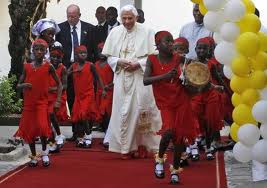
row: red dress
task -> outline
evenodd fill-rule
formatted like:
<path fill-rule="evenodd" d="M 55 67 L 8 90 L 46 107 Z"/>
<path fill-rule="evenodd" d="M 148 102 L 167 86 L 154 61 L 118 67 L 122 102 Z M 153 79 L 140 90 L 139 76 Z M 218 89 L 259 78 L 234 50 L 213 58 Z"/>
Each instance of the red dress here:
<path fill-rule="evenodd" d="M 55 114 L 56 114 L 56 117 L 59 123 L 64 122 L 68 120 L 69 118 L 68 114 L 67 113 L 66 100 L 67 102 L 67 95 L 66 90 L 63 90 L 61 98 L 61 105 L 59 109 Z M 48 97 L 49 113 L 53 113 L 54 111 L 54 104 L 57 98 L 57 94 L 56 92 L 50 93 L 52 92 L 49 92 Z M 56 71 L 56 73 L 59 78 L 59 80 L 62 80 L 62 72 L 65 67 L 62 63 L 60 63 L 57 68 Z M 56 83 L 51 74 L 49 81 L 49 87 L 55 87 L 56 85 Z"/>
<path fill-rule="evenodd" d="M 50 75 L 49 70 L 51 65 L 49 62 L 45 62 L 39 67 L 34 68 L 32 63 L 28 63 L 24 64 L 24 68 L 26 76 L 24 83 L 32 83 L 32 89 L 23 89 L 24 102 L 23 107 L 22 116 L 20 120 L 19 127 L 18 131 L 15 134 L 15 136 L 23 138 L 27 143 L 32 143 L 36 137 L 41 136 L 50 137 L 51 133 L 51 128 L 49 119 L 48 108 L 48 95 L 49 81 Z"/>
<path fill-rule="evenodd" d="M 85 120 L 94 121 L 98 121 L 100 118 L 100 116 L 96 106 L 96 102 L 94 93 L 93 76 L 91 69 L 91 62 L 85 62 L 81 71 L 82 72 L 74 72 L 73 75 L 73 81 L 75 96 L 75 98 L 72 111 L 72 116 L 71 118 L 73 122 L 83 121 Z M 77 70 L 78 68 L 78 63 L 74 63 L 73 66 L 73 71 Z"/>
<path fill-rule="evenodd" d="M 175 134 L 176 140 L 174 141 L 180 142 L 184 138 L 192 140 L 196 137 L 195 120 L 193 112 L 190 103 L 190 98 L 187 94 L 178 76 L 176 78 L 162 81 L 158 82 L 152 83 L 152 86 L 156 104 L 161 113 L 162 123 L 162 128 L 159 133 L 161 134 L 168 130 L 172 130 Z M 156 76 L 165 74 L 174 68 L 180 69 L 178 75 L 182 74 L 178 63 L 180 62 L 180 56 L 174 55 L 172 59 L 169 63 L 165 64 L 160 63 L 156 55 L 150 55 L 148 58 L 151 63 L 152 69 L 151 76 Z"/>
<path fill-rule="evenodd" d="M 103 116 L 106 112 L 109 116 L 111 116 L 113 96 L 113 87 L 107 91 L 107 93 L 106 97 L 102 97 L 102 88 L 100 87 L 99 86 L 97 92 L 96 97 L 97 105 L 99 108 L 101 116 L 102 114 Z M 113 72 L 109 65 L 106 63 L 103 65 L 99 65 L 103 62 L 99 61 L 97 62 L 96 63 L 96 69 L 98 73 L 99 77 L 101 77 L 102 80 L 104 85 L 107 85 L 113 82 Z"/>
<path fill-rule="evenodd" d="M 223 126 L 223 117 L 221 111 L 222 113 L 223 106 L 221 102 L 222 100 L 221 95 L 217 90 L 213 89 L 207 89 L 201 93 L 194 95 L 191 102 L 192 108 L 195 114 L 198 119 L 200 127 L 200 133 L 204 135 L 206 131 L 205 125 L 206 127 L 207 125 L 212 132 L 221 130 Z M 211 79 L 211 82 L 213 82 L 213 79 Z M 209 66 L 209 70 L 210 68 L 212 66 Z"/>
<path fill-rule="evenodd" d="M 221 105 L 223 118 L 227 118 L 228 120 L 232 120 L 232 112 L 234 108 L 231 101 L 232 92 L 230 88 L 230 80 L 225 77 L 223 77 L 224 87 L 227 87 L 224 92 L 219 92 L 219 94 L 221 98 Z M 211 70 L 212 66 L 214 66 L 219 73 L 220 69 L 220 66 L 222 66 L 215 58 L 211 58 L 208 62 L 209 69 Z M 212 78 L 212 83 L 217 84 L 215 85 L 220 85 L 220 83 L 214 78 Z"/>

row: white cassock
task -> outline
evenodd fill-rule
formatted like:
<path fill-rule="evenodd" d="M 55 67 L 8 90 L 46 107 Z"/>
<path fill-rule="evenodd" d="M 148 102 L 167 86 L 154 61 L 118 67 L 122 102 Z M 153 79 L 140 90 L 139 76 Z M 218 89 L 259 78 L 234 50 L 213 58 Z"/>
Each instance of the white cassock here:
<path fill-rule="evenodd" d="M 102 53 L 108 56 L 108 62 L 114 72 L 114 88 L 112 112 L 108 130 L 109 138 L 109 151 L 125 154 L 137 150 L 139 145 L 144 145 L 149 150 L 158 150 L 160 138 L 156 133 L 161 127 L 161 118 L 160 113 L 155 104 L 155 100 L 153 95 L 152 86 L 143 86 L 143 78 L 147 56 L 155 52 L 154 35 L 153 31 L 138 23 L 136 23 L 132 31 L 128 31 L 121 25 L 113 29 L 106 40 Z M 120 59 L 135 60 L 133 61 L 140 63 L 141 68 L 133 72 L 127 72 L 117 66 L 117 61 Z"/>

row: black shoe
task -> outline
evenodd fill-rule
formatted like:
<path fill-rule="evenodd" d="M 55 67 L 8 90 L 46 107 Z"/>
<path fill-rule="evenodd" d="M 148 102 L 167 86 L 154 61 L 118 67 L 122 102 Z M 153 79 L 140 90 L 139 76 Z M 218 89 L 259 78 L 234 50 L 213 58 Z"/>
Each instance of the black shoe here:
<path fill-rule="evenodd" d="M 42 165 L 45 167 L 51 166 L 50 165 L 49 157 L 46 155 L 47 156 L 42 156 Z M 45 160 L 44 161 L 44 159 L 45 159 Z"/>
<path fill-rule="evenodd" d="M 165 176 L 164 168 L 163 166 L 163 170 L 158 170 L 157 171 L 156 166 L 161 164 L 157 162 L 155 164 L 155 168 L 154 173 L 156 177 L 156 178 L 161 179 L 163 179 Z"/>
<path fill-rule="evenodd" d="M 105 143 L 103 143 L 103 147 L 106 149 L 110 148 L 109 147 L 109 143 L 107 142 Z"/>
<path fill-rule="evenodd" d="M 235 144 L 235 143 L 236 142 L 232 141 L 229 143 L 224 147 L 223 148 L 224 151 L 231 150 L 232 150 Z"/>
<path fill-rule="evenodd" d="M 206 158 L 208 161 L 212 160 L 216 159 L 215 158 L 211 152 L 207 152 L 206 154 Z"/>
<path fill-rule="evenodd" d="M 180 180 L 179 179 L 179 175 L 177 174 L 171 174 L 171 179 L 170 184 L 174 185 L 179 184 Z"/>
<path fill-rule="evenodd" d="M 36 159 L 31 159 L 31 160 L 28 164 L 29 167 L 34 167 L 38 166 L 38 160 Z"/>
<path fill-rule="evenodd" d="M 78 141 L 76 145 L 76 147 L 80 148 L 84 148 L 84 142 L 82 141 Z"/>
<path fill-rule="evenodd" d="M 189 163 L 187 159 L 181 159 L 180 162 L 180 167 L 190 166 L 189 165 Z"/>
<path fill-rule="evenodd" d="M 196 155 L 192 155 L 191 160 L 194 161 L 199 161 L 200 157 L 200 155 L 198 154 L 194 154 Z"/>
<path fill-rule="evenodd" d="M 67 141 L 73 142 L 77 140 L 77 137 L 73 136 L 69 138 L 66 138 L 66 142 Z"/>

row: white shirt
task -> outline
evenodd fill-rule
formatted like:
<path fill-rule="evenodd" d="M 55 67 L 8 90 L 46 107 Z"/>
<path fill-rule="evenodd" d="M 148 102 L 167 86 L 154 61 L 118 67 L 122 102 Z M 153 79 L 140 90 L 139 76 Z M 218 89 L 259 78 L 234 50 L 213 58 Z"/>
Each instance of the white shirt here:
<path fill-rule="evenodd" d="M 187 58 L 192 59 L 196 59 L 197 57 L 195 50 L 196 45 L 197 41 L 201 38 L 208 37 L 212 37 L 213 33 L 205 28 L 204 25 L 205 24 L 197 24 L 196 22 L 192 22 L 192 23 L 187 24 L 184 26 L 182 28 L 180 32 L 179 37 L 183 37 L 187 39 L 189 43 L 189 52 L 186 56 Z"/>
<path fill-rule="evenodd" d="M 109 34 L 111 30 L 115 27 L 119 25 L 119 22 L 117 22 L 112 26 L 108 25 L 108 34 Z"/>
<path fill-rule="evenodd" d="M 79 45 L 80 45 L 81 35 L 81 22 L 79 21 L 76 25 L 76 30 L 78 38 Z M 71 62 L 72 61 L 74 61 L 74 52 L 73 37 L 72 33 L 73 31 L 73 26 L 70 26 L 71 37 L 72 45 Z"/>

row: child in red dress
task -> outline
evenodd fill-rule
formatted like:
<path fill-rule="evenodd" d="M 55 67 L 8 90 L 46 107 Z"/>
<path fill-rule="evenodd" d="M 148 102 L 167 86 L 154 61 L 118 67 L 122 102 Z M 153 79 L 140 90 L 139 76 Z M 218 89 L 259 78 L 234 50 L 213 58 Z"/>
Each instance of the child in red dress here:
<path fill-rule="evenodd" d="M 171 184 L 177 184 L 180 180 L 178 175 L 181 171 L 180 164 L 180 158 L 184 148 L 184 142 L 186 139 L 191 140 L 195 139 L 194 122 L 194 118 L 190 103 L 190 98 L 187 94 L 179 78 L 181 73 L 180 64 L 183 60 L 183 58 L 173 52 L 173 37 L 168 31 L 160 31 L 155 36 L 156 46 L 159 51 L 159 55 L 150 55 L 148 58 L 144 75 L 144 84 L 147 85 L 152 84 L 155 99 L 157 106 L 161 113 L 162 123 L 162 128 L 159 132 L 162 136 L 159 147 L 159 152 L 156 156 L 155 161 L 155 176 L 158 178 L 164 178 L 165 174 L 164 169 L 164 156 L 167 148 L 171 140 L 172 140 L 174 147 L 173 164 L 170 168 L 171 174 Z"/>
<path fill-rule="evenodd" d="M 98 86 L 97 95 L 96 94 L 97 102 L 97 106 L 99 107 L 100 113 L 102 117 L 102 125 L 103 129 L 106 134 L 103 143 L 105 148 L 107 148 L 109 143 L 108 142 L 108 135 L 107 131 L 111 115 L 112 108 L 113 94 L 113 78 L 114 74 L 111 68 L 107 62 L 107 57 L 102 54 L 101 54 L 104 44 L 105 43 L 100 43 L 98 46 L 98 50 L 100 58 L 101 59 L 96 62 L 96 69 L 103 83 L 106 90 L 106 95 L 104 98 L 102 95 L 103 92 L 101 87 Z"/>
<path fill-rule="evenodd" d="M 52 135 L 52 145 L 50 148 L 50 153 L 60 152 L 59 151 L 63 144 L 65 138 L 61 133 L 60 129 L 59 124 L 65 122 L 69 119 L 67 112 L 66 102 L 67 98 L 66 92 L 67 84 L 67 71 L 65 67 L 62 63 L 63 53 L 63 51 L 61 47 L 54 47 L 50 49 L 50 59 L 52 64 L 56 70 L 56 73 L 60 80 L 61 80 L 63 89 L 61 99 L 61 105 L 58 111 L 56 113 L 53 108 L 57 95 L 56 97 L 57 86 L 51 75 L 49 82 L 49 93 L 48 97 L 49 105 L 49 112 L 50 120 L 56 132 L 56 136 Z"/>
<path fill-rule="evenodd" d="M 193 97 L 191 102 L 193 110 L 198 119 L 201 134 L 205 136 L 206 146 L 205 150 L 206 154 L 206 160 L 213 160 L 214 158 L 211 148 L 212 135 L 217 131 L 219 131 L 223 126 L 223 119 L 221 113 L 222 107 L 221 109 L 221 104 L 219 91 L 222 91 L 223 87 L 216 84 L 211 80 L 205 88 L 204 90 L 197 94 Z M 199 63 L 200 62 L 208 65 L 208 60 L 210 53 L 209 39 L 203 38 L 198 40 L 195 48 Z M 199 153 L 195 151 L 192 155 L 192 160 L 196 161 L 199 160 Z M 195 149 L 197 148 L 192 148 Z"/>
<path fill-rule="evenodd" d="M 94 90 L 94 79 L 99 80 L 100 85 L 103 89 L 103 96 L 105 96 L 106 91 L 101 80 L 98 75 L 96 70 L 94 64 L 86 60 L 87 56 L 87 50 L 85 46 L 81 45 L 75 49 L 75 63 L 71 65 L 68 71 L 68 74 L 73 74 L 73 82 L 75 95 L 75 99 L 72 111 L 71 119 L 75 124 L 76 122 L 78 137 L 77 147 L 84 147 L 88 148 L 91 147 L 92 141 L 92 125 L 94 121 L 99 121 L 100 115 L 96 105 L 96 100 Z"/>
<path fill-rule="evenodd" d="M 185 56 L 189 51 L 189 43 L 187 39 L 183 37 L 180 37 L 174 40 L 174 52 L 180 54 L 181 56 Z"/>
<path fill-rule="evenodd" d="M 231 99 L 233 93 L 231 89 L 230 88 L 230 80 L 225 77 L 223 73 L 223 65 L 218 62 L 215 58 L 213 54 L 215 46 L 215 43 L 213 39 L 214 38 L 208 37 L 205 38 L 209 40 L 210 52 L 211 56 L 208 62 L 208 65 L 211 72 L 212 83 L 223 86 L 225 91 L 217 93 L 220 95 L 222 120 L 223 119 L 229 124 L 227 125 L 232 125 L 233 121 L 232 116 L 232 112 L 234 108 L 232 104 Z M 212 146 L 215 150 L 220 149 L 223 147 L 225 147 L 225 143 L 221 142 L 220 135 L 220 131 L 216 131 L 213 136 L 213 142 Z"/>
<path fill-rule="evenodd" d="M 49 166 L 50 164 L 47 147 L 47 139 L 51 134 L 51 128 L 49 119 L 48 108 L 48 97 L 49 81 L 51 74 L 57 85 L 57 96 L 56 101 L 54 105 L 55 110 L 59 109 L 60 105 L 62 86 L 60 81 L 56 74 L 54 67 L 47 61 L 44 61 L 44 56 L 46 52 L 48 46 L 47 42 L 41 39 L 36 39 L 33 43 L 32 47 L 34 56 L 34 60 L 30 63 L 25 63 L 23 72 L 18 83 L 17 88 L 23 90 L 24 102 L 22 116 L 20 120 L 19 128 L 15 135 L 24 139 L 29 145 L 32 154 L 31 159 L 28 166 L 34 167 L 38 165 L 36 150 L 35 145 L 35 141 L 36 137 L 40 136 L 42 145 L 42 160 L 43 166 Z"/>

